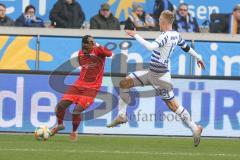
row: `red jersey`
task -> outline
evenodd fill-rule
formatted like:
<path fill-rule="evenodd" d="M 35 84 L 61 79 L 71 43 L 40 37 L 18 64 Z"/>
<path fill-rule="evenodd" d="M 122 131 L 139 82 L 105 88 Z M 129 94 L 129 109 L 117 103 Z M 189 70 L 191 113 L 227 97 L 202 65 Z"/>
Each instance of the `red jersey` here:
<path fill-rule="evenodd" d="M 65 93 L 62 98 L 62 100 L 68 100 L 80 105 L 85 109 L 91 104 L 92 104 L 101 86 L 102 81 L 104 72 L 105 58 L 105 57 L 109 57 L 113 54 L 112 53 L 111 51 L 104 47 L 100 46 L 101 47 L 96 47 L 89 53 L 91 54 L 84 54 L 81 50 L 78 55 L 79 63 L 81 67 L 80 75 L 77 81 L 71 86 L 68 89 Z"/>
<path fill-rule="evenodd" d="M 76 84 L 81 84 L 81 86 L 96 88 L 96 89 L 101 87 L 102 80 L 103 78 L 105 62 L 105 57 L 109 57 L 112 56 L 112 52 L 105 47 L 101 46 L 99 47 L 94 47 L 92 51 L 88 54 L 84 54 L 82 50 L 79 52 L 78 57 L 79 63 L 81 67 L 80 76 L 78 80 L 77 79 Z"/>

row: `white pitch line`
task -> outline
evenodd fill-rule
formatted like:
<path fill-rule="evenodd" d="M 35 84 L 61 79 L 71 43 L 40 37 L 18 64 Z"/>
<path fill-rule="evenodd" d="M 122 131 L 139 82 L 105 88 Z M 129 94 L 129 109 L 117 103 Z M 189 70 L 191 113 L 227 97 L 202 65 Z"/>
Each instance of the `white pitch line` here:
<path fill-rule="evenodd" d="M 202 156 L 219 157 L 240 157 L 240 154 L 226 154 L 208 153 L 209 154 L 201 153 L 197 153 L 171 152 L 142 152 L 138 151 L 134 152 L 127 151 L 113 150 L 115 151 L 103 150 L 83 150 L 77 151 L 79 150 L 73 150 L 67 149 L 69 150 L 63 149 L 65 150 L 55 149 L 34 149 L 24 148 L 26 149 L 18 148 L 1 148 L 0 151 L 9 151 L 26 152 L 57 152 L 74 153 L 95 153 L 112 154 L 134 154 L 151 155 L 162 155 L 179 156 Z"/>

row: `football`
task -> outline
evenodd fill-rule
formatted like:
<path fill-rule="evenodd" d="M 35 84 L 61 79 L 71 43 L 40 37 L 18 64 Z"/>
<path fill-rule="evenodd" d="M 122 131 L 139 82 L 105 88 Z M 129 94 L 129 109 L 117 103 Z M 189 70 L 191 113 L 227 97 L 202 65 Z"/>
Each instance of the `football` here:
<path fill-rule="evenodd" d="M 51 133 L 48 127 L 46 126 L 41 126 L 39 127 L 38 127 L 35 129 L 34 136 L 36 140 L 41 140 L 45 141 L 50 137 Z"/>

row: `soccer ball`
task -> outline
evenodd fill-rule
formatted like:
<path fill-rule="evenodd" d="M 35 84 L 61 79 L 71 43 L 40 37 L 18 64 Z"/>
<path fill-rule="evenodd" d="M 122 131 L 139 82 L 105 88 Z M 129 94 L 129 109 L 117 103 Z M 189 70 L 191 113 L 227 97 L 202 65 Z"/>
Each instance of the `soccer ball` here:
<path fill-rule="evenodd" d="M 38 127 L 35 129 L 34 136 L 36 140 L 41 140 L 45 141 L 50 137 L 51 133 L 47 126 L 42 126 Z"/>

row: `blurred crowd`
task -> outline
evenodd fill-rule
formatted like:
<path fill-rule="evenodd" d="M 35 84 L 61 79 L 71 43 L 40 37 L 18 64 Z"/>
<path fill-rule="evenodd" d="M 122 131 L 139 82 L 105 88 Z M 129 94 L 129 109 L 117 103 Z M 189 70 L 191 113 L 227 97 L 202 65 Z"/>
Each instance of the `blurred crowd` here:
<path fill-rule="evenodd" d="M 45 25 L 48 24 L 41 19 L 42 18 L 36 16 L 36 8 L 32 5 L 27 5 L 24 11 L 15 21 L 6 15 L 6 6 L 0 2 L 0 26 L 8 26 L 31 27 L 41 27 L 64 28 L 80 28 L 87 27 L 91 29 L 115 30 L 126 29 L 131 29 L 136 28 L 137 30 L 152 31 L 159 31 L 159 16 L 163 10 L 170 10 L 174 12 L 175 16 L 174 29 L 180 32 L 200 32 L 223 33 L 240 34 L 240 3 L 233 8 L 232 13 L 226 14 L 222 14 L 214 13 L 210 15 L 210 19 L 205 21 L 202 25 L 199 25 L 196 19 L 190 14 L 188 4 L 182 3 L 175 9 L 173 5 L 167 0 L 155 0 L 152 13 L 146 13 L 143 6 L 138 3 L 134 3 L 131 11 L 127 20 L 120 22 L 111 12 L 110 4 L 104 3 L 99 6 L 99 12 L 94 16 L 90 18 L 89 26 L 85 24 L 85 14 L 82 9 L 80 4 L 74 0 L 58 0 L 54 5 L 50 12 L 49 17 L 51 24 Z"/>

